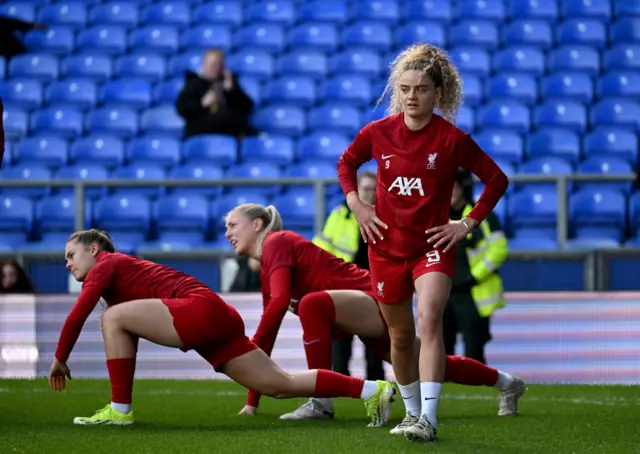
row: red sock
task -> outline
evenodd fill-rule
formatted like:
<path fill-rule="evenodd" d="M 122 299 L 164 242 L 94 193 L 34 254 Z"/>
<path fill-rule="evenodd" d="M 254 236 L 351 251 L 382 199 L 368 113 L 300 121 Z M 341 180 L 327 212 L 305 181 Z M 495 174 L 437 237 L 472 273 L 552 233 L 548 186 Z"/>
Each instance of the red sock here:
<path fill-rule="evenodd" d="M 344 397 L 360 398 L 361 396 L 365 381 L 359 378 L 345 376 L 333 371 L 319 369 L 317 373 L 316 385 L 313 397 L 325 398 Z"/>
<path fill-rule="evenodd" d="M 459 356 L 446 356 L 445 381 L 460 384 L 472 386 L 487 386 L 492 387 L 496 385 L 498 378 L 498 373 L 497 369 L 488 366 L 476 360 L 467 357 Z"/>
<path fill-rule="evenodd" d="M 131 404 L 132 400 L 132 395 L 133 381 L 135 372 L 136 358 L 119 358 L 117 359 L 109 359 L 106 361 L 109 374 L 112 392 L 112 397 L 111 401 L 114 403 Z"/>
<path fill-rule="evenodd" d="M 308 294 L 303 297 L 300 302 L 298 312 L 299 317 L 303 330 L 303 338 L 308 366 L 309 370 L 318 369 L 332 370 L 332 331 L 336 316 L 334 303 L 331 297 L 327 292 L 322 291 Z"/>

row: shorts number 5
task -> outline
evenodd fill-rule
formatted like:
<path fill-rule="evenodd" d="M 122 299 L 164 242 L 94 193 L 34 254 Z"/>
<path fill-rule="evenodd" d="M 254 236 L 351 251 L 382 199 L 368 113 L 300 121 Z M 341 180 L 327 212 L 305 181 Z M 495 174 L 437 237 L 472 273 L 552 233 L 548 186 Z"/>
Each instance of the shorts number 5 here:
<path fill-rule="evenodd" d="M 441 257 L 439 251 L 435 250 L 427 253 L 426 256 L 428 260 L 428 264 L 432 264 L 440 262 Z"/>

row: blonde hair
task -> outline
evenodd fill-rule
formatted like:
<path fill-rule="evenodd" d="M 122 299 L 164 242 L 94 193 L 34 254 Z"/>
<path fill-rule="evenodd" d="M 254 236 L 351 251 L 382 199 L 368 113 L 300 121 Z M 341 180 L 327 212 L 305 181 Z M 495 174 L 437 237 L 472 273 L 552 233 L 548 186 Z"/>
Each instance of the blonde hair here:
<path fill-rule="evenodd" d="M 390 76 L 384 91 L 378 102 L 378 105 L 389 92 L 391 96 L 388 112 L 392 116 L 403 111 L 398 92 L 398 79 L 405 71 L 412 70 L 422 71 L 429 76 L 437 88 L 440 87 L 442 91 L 441 96 L 436 106 L 444 118 L 455 125 L 458 110 L 462 103 L 463 94 L 462 81 L 457 69 L 445 51 L 431 44 L 414 44 L 403 51 L 389 64 Z"/>
<path fill-rule="evenodd" d="M 283 228 L 283 224 L 281 216 L 275 206 L 271 205 L 265 207 L 258 204 L 249 203 L 240 205 L 233 210 L 241 213 L 251 221 L 258 219 L 262 220 L 263 228 L 258 235 L 256 252 L 257 256 L 261 256 L 264 239 L 267 233 L 273 231 L 281 231 Z"/>
<path fill-rule="evenodd" d="M 94 229 L 88 229 L 90 230 L 78 231 L 71 235 L 67 241 L 67 243 L 74 241 L 86 247 L 94 243 L 97 243 L 102 251 L 114 253 L 115 249 L 112 239 L 107 232 Z"/>

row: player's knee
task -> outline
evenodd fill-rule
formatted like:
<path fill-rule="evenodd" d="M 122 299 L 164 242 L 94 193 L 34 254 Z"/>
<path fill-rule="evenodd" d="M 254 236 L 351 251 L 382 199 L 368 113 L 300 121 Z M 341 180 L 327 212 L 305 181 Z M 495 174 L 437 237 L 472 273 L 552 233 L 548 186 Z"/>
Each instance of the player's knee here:
<path fill-rule="evenodd" d="M 118 327 L 121 321 L 120 312 L 116 307 L 110 307 L 105 310 L 102 314 L 100 318 L 100 322 L 101 330 L 104 332 Z"/>
<path fill-rule="evenodd" d="M 392 348 L 396 351 L 404 351 L 402 352 L 412 351 L 414 347 L 415 336 L 415 332 L 412 326 L 411 328 L 395 328 L 389 331 L 389 335 Z"/>
<path fill-rule="evenodd" d="M 439 331 L 439 327 L 442 322 L 442 312 L 431 304 L 426 304 L 418 308 L 418 331 L 421 339 L 430 341 L 436 336 Z"/>
<path fill-rule="evenodd" d="M 304 295 L 298 303 L 298 313 L 301 323 L 311 318 L 315 320 L 319 317 L 323 317 L 325 312 L 323 303 L 328 295 L 324 292 L 315 292 Z"/>

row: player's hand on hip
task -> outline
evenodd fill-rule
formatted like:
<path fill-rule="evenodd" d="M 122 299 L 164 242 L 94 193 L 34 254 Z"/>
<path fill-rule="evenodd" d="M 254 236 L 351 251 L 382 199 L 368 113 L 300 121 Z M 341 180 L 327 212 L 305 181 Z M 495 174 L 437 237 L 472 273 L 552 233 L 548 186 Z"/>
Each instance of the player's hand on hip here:
<path fill-rule="evenodd" d="M 245 405 L 238 414 L 241 415 L 255 415 L 257 410 L 257 408 L 253 406 L 249 405 Z"/>
<path fill-rule="evenodd" d="M 51 388 L 56 391 L 64 391 L 66 383 L 66 378 L 71 380 L 71 376 L 69 367 L 64 362 L 54 359 L 51 368 L 49 376 L 49 384 Z"/>
<path fill-rule="evenodd" d="M 376 216 L 374 206 L 360 201 L 356 205 L 352 211 L 359 225 L 362 236 L 365 242 L 371 241 L 375 244 L 378 239 L 383 241 L 384 235 L 380 232 L 387 229 L 389 227 Z"/>
<path fill-rule="evenodd" d="M 450 220 L 447 224 L 429 229 L 425 233 L 430 236 L 427 241 L 430 244 L 432 244 L 434 249 L 440 249 L 444 246 L 443 253 L 447 252 L 452 248 L 460 241 L 465 238 L 470 231 L 462 221 L 456 221 Z"/>

